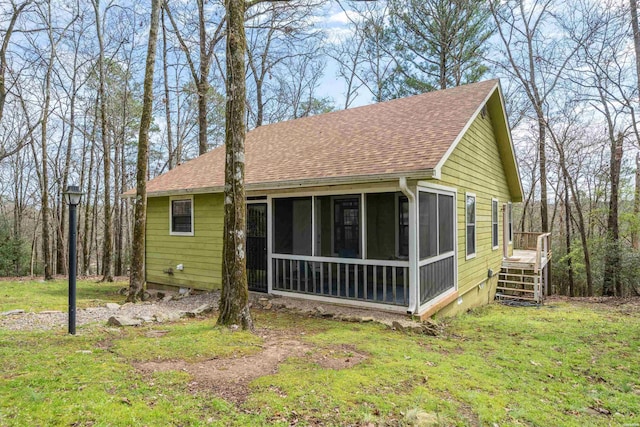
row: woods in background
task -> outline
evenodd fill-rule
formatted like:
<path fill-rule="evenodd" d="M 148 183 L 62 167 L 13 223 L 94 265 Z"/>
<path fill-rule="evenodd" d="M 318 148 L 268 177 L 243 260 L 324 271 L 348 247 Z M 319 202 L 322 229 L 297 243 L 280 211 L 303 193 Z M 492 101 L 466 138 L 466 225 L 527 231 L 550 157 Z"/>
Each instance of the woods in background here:
<path fill-rule="evenodd" d="M 299 0 L 284 2 L 256 2 L 245 11 L 246 45 L 245 68 L 247 93 L 244 114 L 247 129 L 281 121 L 497 77 L 501 77 L 526 198 L 514 215 L 517 231 L 553 231 L 553 291 L 569 295 L 636 295 L 640 290 L 640 156 L 640 137 L 637 114 L 640 104 L 640 43 L 636 1 L 558 0 L 457 1 L 427 0 L 361 2 L 357 1 Z M 62 190 L 75 182 L 85 191 L 78 223 L 79 274 L 100 276 L 108 280 L 128 273 L 134 228 L 132 202 L 120 195 L 136 185 L 138 149 L 151 10 L 151 4 L 137 5 L 114 0 L 11 0 L 0 5 L 0 275 L 66 275 L 66 207 L 62 202 Z M 218 1 L 174 2 L 162 1 L 158 21 L 151 120 L 149 127 L 147 177 L 153 177 L 224 143 L 227 84 L 225 4 Z"/>

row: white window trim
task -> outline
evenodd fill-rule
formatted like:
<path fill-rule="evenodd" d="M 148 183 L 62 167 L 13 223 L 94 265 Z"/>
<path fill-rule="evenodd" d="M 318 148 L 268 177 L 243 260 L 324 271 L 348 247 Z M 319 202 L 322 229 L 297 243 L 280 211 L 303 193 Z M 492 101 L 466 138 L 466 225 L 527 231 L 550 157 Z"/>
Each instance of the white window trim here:
<path fill-rule="evenodd" d="M 499 223 L 500 225 L 499 216 L 499 200 L 496 198 L 491 198 L 491 232 L 492 246 L 492 250 L 497 250 L 500 246 L 500 236 Z M 496 245 L 493 245 L 493 229 L 494 221 L 493 223 L 494 213 L 494 202 L 495 204 L 495 214 L 497 229 L 497 234 Z"/>
<path fill-rule="evenodd" d="M 169 201 L 169 234 L 173 236 L 194 236 L 195 225 L 194 220 L 194 214 L 195 208 L 193 195 L 189 195 L 187 196 L 170 196 Z M 173 201 L 178 200 L 191 200 L 191 232 L 174 232 L 172 229 L 173 222 L 172 219 L 172 211 Z"/>
<path fill-rule="evenodd" d="M 465 250 L 465 260 L 469 260 L 475 258 L 477 254 L 478 250 L 477 245 L 477 210 L 477 198 L 475 193 L 471 193 L 467 192 L 465 195 Z M 473 197 L 474 199 L 474 252 L 470 254 L 467 253 L 468 247 L 468 241 L 469 237 L 467 229 L 470 224 L 467 221 L 468 216 L 467 207 L 467 197 Z"/>
<path fill-rule="evenodd" d="M 508 225 L 507 223 L 508 231 L 507 229 L 508 237 L 508 244 L 512 245 L 513 241 L 513 212 L 512 210 L 513 206 L 511 201 L 507 202 L 507 207 L 508 211 L 507 213 Z"/>

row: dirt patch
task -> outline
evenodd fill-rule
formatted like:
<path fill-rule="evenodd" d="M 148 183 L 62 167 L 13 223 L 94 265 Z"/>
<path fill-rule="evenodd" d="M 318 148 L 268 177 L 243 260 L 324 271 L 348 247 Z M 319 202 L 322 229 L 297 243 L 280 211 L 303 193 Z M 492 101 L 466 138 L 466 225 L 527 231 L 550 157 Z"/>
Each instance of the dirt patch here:
<path fill-rule="evenodd" d="M 301 341 L 298 336 L 286 331 L 258 330 L 257 332 L 264 340 L 261 351 L 256 354 L 241 357 L 213 359 L 200 362 L 190 363 L 181 360 L 173 361 L 147 362 L 133 364 L 137 369 L 146 374 L 161 371 L 185 371 L 194 379 L 188 384 L 191 392 L 204 391 L 210 392 L 226 400 L 239 404 L 245 401 L 249 393 L 249 383 L 260 377 L 277 373 L 280 364 L 290 357 L 307 357 L 324 368 L 337 370 L 350 368 L 367 359 L 368 355 L 356 350 L 355 346 L 345 345 L 327 349 L 315 347 L 311 344 Z"/>
<path fill-rule="evenodd" d="M 209 391 L 224 399 L 238 403 L 243 403 L 248 394 L 248 383 L 260 377 L 276 373 L 280 364 L 290 357 L 299 357 L 311 350 L 312 346 L 301 341 L 293 335 L 274 331 L 260 330 L 256 333 L 264 338 L 264 343 L 260 352 L 256 354 L 234 358 L 216 359 L 193 363 L 182 361 L 147 362 L 135 364 L 136 368 L 145 373 L 151 373 L 159 371 L 180 370 L 189 373 L 194 380 L 188 385 L 191 391 Z"/>
<path fill-rule="evenodd" d="M 318 349 L 312 353 L 311 359 L 325 369 L 331 369 L 338 370 L 351 368 L 367 359 L 368 355 L 357 350 L 355 346 L 349 345 L 342 345 L 334 348 L 326 349 Z"/>

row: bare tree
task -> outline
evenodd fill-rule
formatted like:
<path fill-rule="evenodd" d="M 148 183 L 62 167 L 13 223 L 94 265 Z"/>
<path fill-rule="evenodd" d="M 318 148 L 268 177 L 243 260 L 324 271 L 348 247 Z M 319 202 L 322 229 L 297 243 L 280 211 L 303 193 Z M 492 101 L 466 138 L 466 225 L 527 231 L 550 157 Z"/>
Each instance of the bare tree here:
<path fill-rule="evenodd" d="M 635 75 L 637 96 L 640 96 L 640 31 L 638 19 L 638 13 L 637 0 L 629 0 L 630 4 L 630 10 L 635 57 Z M 634 205 L 633 212 L 636 218 L 640 217 L 640 152 L 636 156 L 635 188 L 634 195 Z M 640 249 L 640 228 L 636 223 L 633 228 L 631 237 L 632 243 L 632 247 L 636 250 Z M 633 122 L 637 141 L 640 148 L 640 134 L 635 126 L 636 122 L 634 117 Z"/>
<path fill-rule="evenodd" d="M 104 217 L 103 246 L 102 281 L 113 282 L 113 244 L 111 196 L 111 147 L 108 136 L 107 117 L 107 105 L 105 83 L 106 78 L 105 61 L 105 48 L 103 38 L 103 21 L 104 17 L 101 11 L 100 0 L 92 0 L 95 17 L 96 34 L 99 48 L 98 65 L 98 76 L 99 82 L 98 95 L 100 102 L 100 137 L 102 141 L 103 157 L 103 179 L 104 197 L 103 201 Z"/>
<path fill-rule="evenodd" d="M 129 290 L 127 301 L 133 302 L 143 299 L 145 290 L 144 261 L 146 225 L 146 187 L 148 160 L 149 132 L 152 118 L 153 90 L 153 81 L 160 8 L 162 0 L 153 0 L 152 5 L 144 84 L 143 109 L 141 118 L 138 142 L 138 149 L 136 179 L 135 213 L 131 271 Z"/>
<path fill-rule="evenodd" d="M 561 78 L 570 60 L 577 50 L 576 46 L 565 46 L 561 39 L 551 39 L 545 35 L 545 26 L 554 16 L 551 9 L 553 5 L 552 0 L 535 0 L 529 3 L 522 0 L 509 0 L 501 5 L 494 2 L 489 2 L 490 10 L 494 19 L 501 44 L 500 53 L 506 58 L 506 62 L 496 62 L 509 76 L 519 82 L 531 105 L 537 125 L 539 169 L 541 229 L 545 232 L 549 230 L 547 179 L 547 158 L 546 147 L 547 113 L 545 106 Z"/>
<path fill-rule="evenodd" d="M 224 20 L 222 19 L 215 25 L 215 29 L 208 34 L 207 29 L 209 23 L 206 18 L 205 11 L 205 4 L 204 0 L 196 0 L 198 21 L 196 25 L 198 34 L 197 45 L 199 56 L 199 62 L 197 68 L 192 51 L 182 33 L 167 4 L 165 3 L 164 10 L 172 25 L 175 34 L 186 58 L 197 91 L 198 101 L 198 140 L 199 154 L 202 155 L 208 151 L 207 134 L 208 124 L 207 110 L 208 112 L 208 100 L 210 88 L 209 80 L 209 76 L 216 45 L 222 38 L 224 34 Z"/>
<path fill-rule="evenodd" d="M 27 0 L 19 4 L 17 4 L 11 1 L 11 5 L 12 11 L 9 19 L 9 23 L 6 30 L 0 32 L 1 39 L 0 48 L 0 122 L 2 122 L 3 115 L 7 92 L 7 86 L 6 73 L 8 64 L 7 61 L 7 55 L 10 45 L 10 41 L 15 29 L 16 24 L 20 15 L 32 2 L 32 0 Z M 4 146 L 4 141 L 0 140 L 0 161 L 5 158 L 10 156 L 21 150 L 29 138 L 25 138 L 21 140 L 18 140 L 18 144 L 10 148 Z"/>
<path fill-rule="evenodd" d="M 277 85 L 267 83 L 276 75 L 288 70 L 288 66 L 293 62 L 301 62 L 308 58 L 317 59 L 321 53 L 322 32 L 308 24 L 315 10 L 322 4 L 324 0 L 307 0 L 293 3 L 279 2 L 262 3 L 258 10 L 246 21 L 249 78 L 253 85 L 253 92 L 254 98 L 249 101 L 249 114 L 253 116 L 253 125 L 257 127 L 281 117 L 265 117 L 268 103 L 277 101 Z M 298 79 L 303 80 L 304 76 L 300 75 Z"/>

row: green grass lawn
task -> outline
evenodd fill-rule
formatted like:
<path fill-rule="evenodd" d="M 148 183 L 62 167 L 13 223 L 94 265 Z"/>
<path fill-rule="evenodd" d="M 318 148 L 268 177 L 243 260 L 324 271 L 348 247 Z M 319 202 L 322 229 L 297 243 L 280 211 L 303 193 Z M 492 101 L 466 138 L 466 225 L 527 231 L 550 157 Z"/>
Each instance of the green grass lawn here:
<path fill-rule="evenodd" d="M 563 426 L 640 426 L 640 311 L 555 302 L 550 306 L 538 308 L 518 308 L 495 305 L 479 309 L 450 321 L 442 338 L 400 333 L 372 323 L 347 323 L 276 312 L 254 311 L 258 335 L 213 328 L 215 317 L 126 329 L 108 328 L 98 325 L 80 327 L 76 337 L 67 336 L 62 329 L 51 332 L 17 332 L 0 330 L 0 426 L 47 425 L 103 426 L 278 425 L 410 425 L 417 412 L 427 413 L 436 425 Z M 238 355 L 259 355 L 265 342 L 266 331 L 273 335 L 282 334 L 300 341 L 311 350 L 285 360 L 276 371 L 249 382 L 247 398 L 239 404 L 224 400 L 205 388 L 191 387 L 196 379 L 182 369 L 145 374 L 135 368 L 139 362 L 184 360 L 190 363 L 220 363 Z M 319 364 L 317 355 L 348 357 L 350 352 L 366 356 L 361 362 L 345 369 L 330 369 Z M 10 302 L 25 309 L 24 301 L 38 301 L 35 310 L 58 307 L 55 296 L 49 306 L 43 296 L 30 296 L 25 291 L 24 300 Z M 102 287 L 84 298 L 106 301 L 117 287 Z M 11 294 L 7 290 L 20 284 L 0 282 L 0 295 Z M 37 284 L 32 291 L 40 293 L 45 285 Z M 0 311 L 10 307 L 0 298 Z"/>
<path fill-rule="evenodd" d="M 0 312 L 17 309 L 36 312 L 47 310 L 57 310 L 66 311 L 68 307 L 68 282 L 64 280 L 57 280 L 45 282 L 44 280 L 30 280 L 26 281 L 0 281 Z M 77 307 L 82 308 L 100 306 L 108 302 L 124 302 L 124 297 L 118 294 L 118 290 L 127 285 L 125 282 L 99 283 L 96 278 L 92 280 L 77 280 Z"/>

